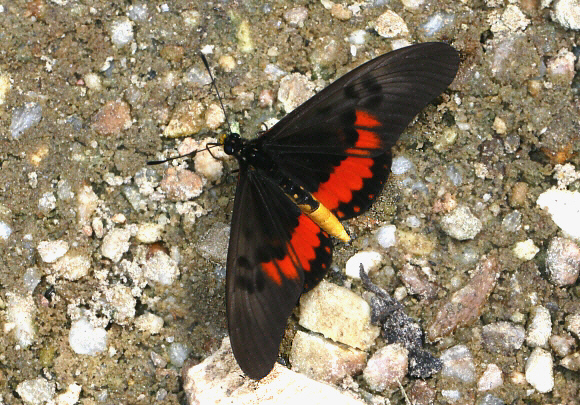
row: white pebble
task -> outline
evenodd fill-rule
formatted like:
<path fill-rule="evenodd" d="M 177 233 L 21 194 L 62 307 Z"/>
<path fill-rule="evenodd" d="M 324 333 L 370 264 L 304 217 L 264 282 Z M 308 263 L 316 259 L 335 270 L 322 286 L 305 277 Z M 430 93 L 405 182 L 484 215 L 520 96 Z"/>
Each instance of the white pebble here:
<path fill-rule="evenodd" d="M 114 21 L 111 27 L 111 40 L 115 46 L 121 47 L 127 44 L 132 41 L 134 36 L 133 31 L 133 27 L 134 23 L 126 17 L 124 17 L 115 21 Z"/>
<path fill-rule="evenodd" d="M 6 222 L 2 221 L 0 221 L 0 239 L 4 240 L 8 240 L 8 239 L 12 233 L 12 229 Z"/>
<path fill-rule="evenodd" d="M 178 367 L 181 367 L 187 358 L 190 352 L 189 348 L 183 344 L 179 343 L 173 343 L 169 346 L 168 353 L 171 364 L 172 364 Z"/>
<path fill-rule="evenodd" d="M 82 386 L 72 382 L 64 393 L 60 394 L 56 397 L 56 405 L 75 405 L 79 401 L 80 395 L 82 388 Z"/>
<path fill-rule="evenodd" d="M 478 382 L 478 391 L 485 391 L 492 390 L 502 385 L 503 383 L 502 370 L 495 364 L 489 364 L 481 377 Z"/>
<path fill-rule="evenodd" d="M 346 263 L 346 267 L 345 271 L 346 275 L 352 278 L 356 279 L 360 279 L 360 265 L 362 264 L 364 271 L 368 274 L 373 271 L 377 269 L 380 264 L 382 260 L 382 256 L 380 253 L 372 251 L 366 251 L 357 253 L 350 258 Z"/>
<path fill-rule="evenodd" d="M 130 230 L 126 229 L 114 229 L 104 236 L 101 248 L 101 252 L 103 256 L 111 260 L 116 263 L 121 259 L 123 254 L 129 250 L 130 246 L 129 240 L 131 236 Z"/>
<path fill-rule="evenodd" d="M 512 250 L 515 256 L 519 259 L 524 261 L 528 261 L 533 259 L 540 249 L 535 245 L 532 239 L 528 239 L 525 241 L 517 242 L 514 246 Z"/>
<path fill-rule="evenodd" d="M 40 211 L 46 215 L 56 208 L 56 196 L 51 192 L 45 192 L 41 197 L 38 202 L 38 207 Z"/>
<path fill-rule="evenodd" d="M 103 328 L 96 328 L 90 323 L 88 319 L 83 317 L 83 318 L 73 322 L 69 334 L 69 343 L 73 351 L 78 354 L 84 354 L 93 356 L 106 350 L 107 340 L 107 331 Z"/>
<path fill-rule="evenodd" d="M 463 345 L 456 345 L 442 352 L 440 359 L 443 361 L 442 375 L 453 378 L 466 383 L 472 383 L 475 379 L 475 366 L 472 355 L 467 347 Z"/>
<path fill-rule="evenodd" d="M 537 347 L 531 353 L 526 363 L 525 370 L 525 375 L 526 381 L 536 389 L 539 393 L 544 393 L 552 391 L 554 385 L 553 368 L 553 360 L 550 353 L 538 347 Z"/>
<path fill-rule="evenodd" d="M 26 380 L 22 382 L 16 387 L 16 391 L 24 402 L 29 405 L 41 405 L 52 401 L 56 390 L 56 385 L 54 381 L 49 381 L 42 377 L 35 378 L 37 379 Z"/>
<path fill-rule="evenodd" d="M 552 325 L 550 312 L 544 306 L 537 306 L 535 309 L 535 313 L 529 326 L 527 331 L 526 342 L 529 347 L 544 347 L 546 346 L 551 335 Z"/>
<path fill-rule="evenodd" d="M 90 257 L 77 253 L 68 253 L 56 261 L 52 266 L 53 270 L 57 277 L 71 281 L 75 281 L 89 274 L 91 266 L 91 261 Z"/>
<path fill-rule="evenodd" d="M 377 20 L 375 24 L 375 28 L 378 34 L 383 37 L 388 38 L 395 38 L 408 36 L 409 32 L 408 28 L 404 20 L 398 15 L 394 11 L 389 10 L 382 14 Z"/>
<path fill-rule="evenodd" d="M 13 111 L 10 128 L 10 132 L 13 139 L 19 139 L 19 138 L 23 132 L 39 123 L 42 117 L 42 108 L 39 104 L 31 102 L 32 103 L 27 103 L 22 107 L 17 108 Z"/>
<path fill-rule="evenodd" d="M 580 30 L 580 2 L 577 0 L 558 0 L 553 7 L 552 18 L 559 23 L 564 27 L 568 29 L 576 30 Z"/>
<path fill-rule="evenodd" d="M 392 247 L 396 244 L 396 225 L 386 225 L 379 228 L 375 236 L 379 245 L 385 249 Z"/>
<path fill-rule="evenodd" d="M 373 391 L 384 391 L 387 389 L 392 389 L 398 387 L 398 382 L 402 381 L 408 370 L 408 350 L 399 343 L 395 343 L 386 346 L 376 351 L 369 360 L 366 367 L 363 372 L 363 377 Z"/>
<path fill-rule="evenodd" d="M 160 333 L 164 323 L 163 318 L 151 313 L 147 312 L 145 314 L 141 315 L 135 319 L 135 325 L 140 331 L 149 333 L 153 335 Z"/>
<path fill-rule="evenodd" d="M 158 224 L 152 223 L 144 223 L 139 225 L 135 238 L 137 242 L 145 244 L 150 244 L 156 242 L 161 239 L 161 235 L 163 230 L 163 226 Z"/>
<path fill-rule="evenodd" d="M 398 156 L 393 159 L 391 167 L 391 172 L 395 175 L 401 175 L 412 169 L 414 165 L 413 164 L 410 160 L 402 156 Z"/>
<path fill-rule="evenodd" d="M 35 328 L 34 323 L 36 308 L 32 296 L 23 296 L 9 292 L 6 292 L 7 302 L 6 317 L 8 322 L 4 326 L 4 333 L 13 330 L 17 341 L 21 347 L 28 347 L 34 342 L 35 336 Z"/>
<path fill-rule="evenodd" d="M 152 257 L 146 261 L 146 262 L 143 266 L 143 275 L 148 281 L 160 283 L 164 285 L 171 285 L 176 280 L 179 275 L 179 269 L 175 260 L 174 260 L 165 253 L 161 251 L 156 251 Z"/>
<path fill-rule="evenodd" d="M 537 200 L 537 204 L 542 208 L 548 211 L 554 221 L 566 235 L 577 241 L 580 241 L 580 192 L 554 189 L 550 189 L 541 194 Z"/>
<path fill-rule="evenodd" d="M 48 263 L 53 263 L 66 254 L 69 249 L 69 245 L 66 241 L 60 240 L 55 241 L 43 241 L 38 244 L 37 250 L 43 262 Z"/>

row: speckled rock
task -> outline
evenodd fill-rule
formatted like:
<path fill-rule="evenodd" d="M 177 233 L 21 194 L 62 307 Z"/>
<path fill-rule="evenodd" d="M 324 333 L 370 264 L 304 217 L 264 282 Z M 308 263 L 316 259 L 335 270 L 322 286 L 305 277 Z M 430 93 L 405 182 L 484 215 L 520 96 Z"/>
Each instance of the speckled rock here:
<path fill-rule="evenodd" d="M 79 252 L 70 251 L 54 263 L 52 267 L 52 274 L 59 278 L 63 278 L 70 281 L 76 281 L 89 274 L 91 266 L 91 259 L 87 256 Z"/>
<path fill-rule="evenodd" d="M 472 214 L 468 206 L 459 206 L 450 213 L 444 216 L 441 220 L 441 226 L 444 232 L 450 236 L 458 240 L 463 240 L 474 239 L 481 230 L 482 228 L 482 222 Z"/>
<path fill-rule="evenodd" d="M 293 370 L 316 380 L 332 383 L 337 383 L 343 380 L 347 376 L 352 376 L 362 371 L 367 357 L 365 352 L 334 343 L 327 339 L 300 331 L 298 331 L 294 337 L 289 359 Z"/>
<path fill-rule="evenodd" d="M 42 405 L 52 400 L 55 394 L 56 389 L 56 385 L 54 381 L 49 381 L 42 377 L 35 378 L 37 379 L 26 380 L 22 382 L 16 387 L 16 391 L 22 400 L 28 405 Z"/>
<path fill-rule="evenodd" d="M 398 382 L 402 381 L 408 370 L 408 350 L 399 343 L 394 343 L 386 346 L 376 351 L 369 360 L 363 372 L 364 379 L 373 391 L 384 391 L 398 388 Z"/>
<path fill-rule="evenodd" d="M 6 322 L 3 329 L 4 333 L 13 332 L 17 342 L 23 349 L 29 346 L 35 341 L 36 335 L 36 327 L 34 323 L 36 312 L 36 307 L 33 299 L 31 295 L 24 296 L 7 291 L 6 296 L 7 300 L 6 307 Z"/>
<path fill-rule="evenodd" d="M 409 35 L 409 31 L 406 23 L 399 15 L 392 11 L 388 10 L 380 16 L 375 23 L 375 29 L 379 35 L 385 38 L 395 38 L 404 37 Z"/>
<path fill-rule="evenodd" d="M 276 363 L 271 373 L 259 381 L 255 381 L 245 377 L 234 359 L 229 341 L 226 337 L 223 342 L 221 348 L 201 363 L 188 369 L 183 370 L 183 386 L 187 400 L 190 405 L 199 404 L 229 405 L 233 404 L 256 405 L 293 405 L 298 404 L 321 405 L 333 404 L 350 405 L 365 405 L 364 401 L 356 399 L 351 395 L 344 394 L 335 388 L 323 383 L 312 380 L 303 375 L 287 369 Z"/>
<path fill-rule="evenodd" d="M 200 239 L 197 249 L 204 258 L 211 260 L 215 262 L 225 264 L 227 258 L 228 244 L 230 232 L 230 225 L 220 222 L 215 222 L 210 228 Z"/>
<path fill-rule="evenodd" d="M 132 121 L 130 107 L 125 101 L 109 101 L 97 112 L 93 118 L 93 129 L 103 136 L 118 135 L 123 131 L 129 129 L 132 125 Z"/>
<path fill-rule="evenodd" d="M 286 22 L 291 26 L 299 27 L 303 27 L 306 20 L 308 16 L 308 8 L 301 6 L 295 7 L 284 12 L 283 17 Z"/>
<path fill-rule="evenodd" d="M 549 344 L 552 349 L 557 356 L 562 357 L 569 355 L 575 349 L 576 345 L 575 339 L 569 335 L 562 334 L 558 335 L 552 335 L 549 340 Z"/>
<path fill-rule="evenodd" d="M 177 263 L 163 251 L 155 251 L 152 256 L 147 259 L 143 266 L 143 276 L 149 281 L 159 283 L 165 285 L 170 285 L 175 282 L 180 273 Z"/>
<path fill-rule="evenodd" d="M 475 371 L 475 366 L 472 355 L 467 347 L 463 345 L 456 345 L 442 352 L 440 357 L 443 363 L 442 375 L 448 377 L 467 383 L 471 383 L 475 381 L 476 374 Z"/>
<path fill-rule="evenodd" d="M 314 95 L 314 84 L 305 76 L 299 73 L 293 73 L 286 76 L 281 80 L 277 96 L 278 100 L 282 103 L 284 111 L 288 113 L 309 99 Z"/>
<path fill-rule="evenodd" d="M 580 247 L 575 243 L 568 239 L 556 237 L 551 240 L 547 251 L 546 260 L 546 268 L 550 281 L 556 286 L 561 287 L 574 284 L 578 278 L 580 273 Z"/>
<path fill-rule="evenodd" d="M 372 345 L 380 333 L 380 329 L 370 322 L 371 311 L 368 303 L 355 293 L 347 289 L 328 282 L 322 281 L 317 287 L 302 296 L 300 300 L 300 317 L 299 324 L 303 327 L 322 334 L 326 337 L 338 342 L 343 343 L 355 348 L 366 350 Z"/>
<path fill-rule="evenodd" d="M 203 105 L 199 102 L 192 100 L 188 100 L 179 104 L 174 111 L 171 120 L 164 130 L 163 135 L 172 138 L 185 136 L 195 134 L 200 131 L 205 120 L 203 115 L 204 111 Z"/>
<path fill-rule="evenodd" d="M 567 330 L 571 332 L 573 334 L 578 338 L 580 338 L 580 313 L 575 313 L 577 314 L 573 314 L 566 317 L 566 326 Z"/>
<path fill-rule="evenodd" d="M 159 187 L 166 193 L 168 198 L 173 201 L 186 201 L 197 197 L 202 193 L 203 187 L 203 180 L 198 174 L 186 169 L 169 167 L 166 171 Z"/>
<path fill-rule="evenodd" d="M 106 289 L 104 294 L 106 302 L 112 310 L 114 322 L 120 325 L 127 325 L 135 316 L 136 309 L 135 308 L 137 303 L 131 292 L 131 287 L 118 284 Z"/>
<path fill-rule="evenodd" d="M 501 321 L 483 326 L 482 331 L 482 336 L 484 348 L 489 352 L 508 355 L 512 354 L 521 348 L 525 339 L 525 330 L 521 325 L 517 325 L 510 322 Z"/>
<path fill-rule="evenodd" d="M 137 229 L 137 232 L 135 236 L 136 241 L 140 243 L 149 244 L 153 243 L 161 239 L 161 235 L 164 228 L 163 225 L 158 224 L 154 223 L 140 223 Z"/>

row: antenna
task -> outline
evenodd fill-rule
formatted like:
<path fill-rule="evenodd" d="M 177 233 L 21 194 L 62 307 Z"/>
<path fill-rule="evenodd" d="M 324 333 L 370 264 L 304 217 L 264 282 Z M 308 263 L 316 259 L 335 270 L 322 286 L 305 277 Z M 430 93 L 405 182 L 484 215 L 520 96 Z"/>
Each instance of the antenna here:
<path fill-rule="evenodd" d="M 219 102 L 224 113 L 225 118 L 230 134 L 232 133 L 232 129 L 228 119 L 227 118 L 227 114 L 225 109 L 218 89 L 216 83 L 215 79 L 213 76 L 211 71 L 207 60 L 204 54 L 200 52 L 200 55 L 203 62 L 207 71 L 210 76 L 212 85 L 216 92 Z"/>

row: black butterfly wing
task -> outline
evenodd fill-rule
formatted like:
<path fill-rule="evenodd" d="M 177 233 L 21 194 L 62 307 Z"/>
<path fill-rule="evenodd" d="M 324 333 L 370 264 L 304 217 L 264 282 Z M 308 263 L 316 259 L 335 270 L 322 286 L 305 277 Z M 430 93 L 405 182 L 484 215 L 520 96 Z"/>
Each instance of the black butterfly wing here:
<path fill-rule="evenodd" d="M 269 373 L 275 363 L 287 321 L 306 284 L 314 284 L 323 276 L 331 261 L 332 249 L 330 238 L 292 202 L 270 178 L 256 169 L 242 166 L 234 204 L 227 263 L 226 290 L 227 301 L 226 305 L 229 334 L 234 355 L 242 370 L 251 378 L 260 379 Z"/>
<path fill-rule="evenodd" d="M 443 43 L 424 43 L 400 49 L 378 57 L 362 65 L 340 78 L 285 117 L 261 138 L 263 149 L 274 157 L 281 170 L 301 184 L 341 219 L 351 218 L 368 209 L 382 188 L 390 172 L 391 160 L 391 148 L 412 119 L 431 101 L 447 88 L 454 78 L 459 67 L 459 56 L 455 49 Z"/>

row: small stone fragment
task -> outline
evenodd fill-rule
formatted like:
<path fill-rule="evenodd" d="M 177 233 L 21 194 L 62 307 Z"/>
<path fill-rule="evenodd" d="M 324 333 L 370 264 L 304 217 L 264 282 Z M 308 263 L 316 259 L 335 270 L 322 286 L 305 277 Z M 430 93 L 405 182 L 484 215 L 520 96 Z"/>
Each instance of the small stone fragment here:
<path fill-rule="evenodd" d="M 359 279 L 360 270 L 360 266 L 363 265 L 364 271 L 368 274 L 377 270 L 382 260 L 382 256 L 380 253 L 373 251 L 368 251 L 364 252 L 359 252 L 357 253 L 347 260 L 345 272 L 347 276 L 355 279 Z"/>
<path fill-rule="evenodd" d="M 458 240 L 463 240 L 474 239 L 481 230 L 482 228 L 482 224 L 480 220 L 473 215 L 468 206 L 459 206 L 450 213 L 444 216 L 441 220 L 441 226 L 444 232 L 445 232 L 450 236 Z"/>
<path fill-rule="evenodd" d="M 242 20 L 238 26 L 237 35 L 238 48 L 240 52 L 245 53 L 251 53 L 254 49 L 254 45 L 252 37 L 251 26 L 247 20 Z"/>
<path fill-rule="evenodd" d="M 79 253 L 69 252 L 55 262 L 52 267 L 52 272 L 59 278 L 63 278 L 70 281 L 75 281 L 89 274 L 91 266 L 91 261 L 89 257 Z"/>
<path fill-rule="evenodd" d="M 6 98 L 10 91 L 11 87 L 10 76 L 6 74 L 0 73 L 0 105 L 2 105 L 6 102 Z"/>
<path fill-rule="evenodd" d="M 189 404 L 196 404 L 231 405 L 232 403 L 249 405 L 268 404 L 275 402 L 277 404 L 298 404 L 321 405 L 331 404 L 350 405 L 365 405 L 364 401 L 357 400 L 348 395 L 343 394 L 333 387 L 313 380 L 303 375 L 290 370 L 276 363 L 271 373 L 266 377 L 258 381 L 245 377 L 237 364 L 232 352 L 228 338 L 223 341 L 221 348 L 201 363 L 183 371 L 183 385 L 186 398 Z"/>
<path fill-rule="evenodd" d="M 580 313 L 576 313 L 578 314 L 573 314 L 566 317 L 566 326 L 567 330 L 571 332 L 573 334 L 578 338 L 580 339 Z"/>
<path fill-rule="evenodd" d="M 203 115 L 204 109 L 202 104 L 193 100 L 188 100 L 183 102 L 182 102 L 175 108 L 170 121 L 164 130 L 163 135 L 171 138 L 182 137 L 195 134 L 201 130 L 204 119 Z"/>
<path fill-rule="evenodd" d="M 574 54 L 566 49 L 561 49 L 558 53 L 556 57 L 550 59 L 547 64 L 547 76 L 552 83 L 562 86 L 570 86 L 575 75 L 575 60 L 576 58 Z"/>
<path fill-rule="evenodd" d="M 381 392 L 386 390 L 390 390 L 398 388 L 400 383 L 407 373 L 408 365 L 408 350 L 399 343 L 395 343 L 386 346 L 375 352 L 368 362 L 363 372 L 363 377 L 373 391 L 377 391 Z"/>
<path fill-rule="evenodd" d="M 37 125 L 42 118 L 42 108 L 39 104 L 31 102 L 32 103 L 26 103 L 24 106 L 14 109 L 10 126 L 10 131 L 12 138 L 16 140 L 20 138 L 21 134 L 25 131 Z"/>
<path fill-rule="evenodd" d="M 55 241 L 44 241 L 40 242 L 37 248 L 39 254 L 44 263 L 53 263 L 66 254 L 69 249 L 69 245 L 66 241 L 60 240 Z"/>
<path fill-rule="evenodd" d="M 294 338 L 290 355 L 290 362 L 294 371 L 304 374 L 313 379 L 330 383 L 337 383 L 343 380 L 347 376 L 352 376 L 362 371 L 366 361 L 366 353 L 362 351 L 341 346 L 319 336 L 313 335 L 298 330 Z"/>
<path fill-rule="evenodd" d="M 152 223 L 143 223 L 138 226 L 137 232 L 135 236 L 136 241 L 140 243 L 149 244 L 159 241 L 161 237 L 163 230 L 163 225 Z"/>
<path fill-rule="evenodd" d="M 193 159 L 196 173 L 200 174 L 209 181 L 217 181 L 222 177 L 223 171 L 223 163 L 221 159 L 226 156 L 222 149 L 212 149 L 212 153 L 208 152 L 206 148 L 208 143 L 217 143 L 216 138 L 206 138 L 198 144 L 197 149 L 203 151 L 196 154 Z"/>
<path fill-rule="evenodd" d="M 78 217 L 80 225 L 85 225 L 89 220 L 92 215 L 95 211 L 98 205 L 98 196 L 94 192 L 92 188 L 88 185 L 83 185 L 77 194 L 78 210 Z"/>
<path fill-rule="evenodd" d="M 529 347 L 545 347 L 547 344 L 551 334 L 552 325 L 550 313 L 544 306 L 536 306 L 534 312 L 535 312 L 527 331 L 526 342 Z"/>
<path fill-rule="evenodd" d="M 515 256 L 519 259 L 524 261 L 528 261 L 533 259 L 540 249 L 535 245 L 532 239 L 528 239 L 525 241 L 517 242 L 514 246 L 512 250 Z"/>
<path fill-rule="evenodd" d="M 503 384 L 503 378 L 501 369 L 495 364 L 488 364 L 487 367 L 482 376 L 478 381 L 478 391 L 485 391 L 492 390 L 499 387 Z"/>
<path fill-rule="evenodd" d="M 282 78 L 278 92 L 277 97 L 282 104 L 284 110 L 287 114 L 306 101 L 314 95 L 314 84 L 305 76 L 299 73 L 292 73 Z"/>
<path fill-rule="evenodd" d="M 160 333 L 164 323 L 163 318 L 151 313 L 147 312 L 146 313 L 137 317 L 134 322 L 135 326 L 142 332 L 146 332 L 153 335 Z"/>
<path fill-rule="evenodd" d="M 551 241 L 548 248 L 546 258 L 546 269 L 550 280 L 555 286 L 562 287 L 575 284 L 580 274 L 580 247 L 575 243 L 567 239 L 559 237 L 555 237 Z"/>
<path fill-rule="evenodd" d="M 371 310 L 369 304 L 356 294 L 348 289 L 330 283 L 323 280 L 319 285 L 309 292 L 302 295 L 300 302 L 300 325 L 315 332 L 321 333 L 326 337 L 338 342 L 343 343 L 355 348 L 366 350 L 373 345 L 381 330 L 370 323 Z"/>
<path fill-rule="evenodd" d="M 135 316 L 135 308 L 137 303 L 131 292 L 131 288 L 118 284 L 108 288 L 105 292 L 105 299 L 113 311 L 113 320 L 120 325 L 127 325 Z"/>
<path fill-rule="evenodd" d="M 225 115 L 221 107 L 215 103 L 211 103 L 208 107 L 205 113 L 205 117 L 206 125 L 210 130 L 217 130 L 225 121 Z"/>
<path fill-rule="evenodd" d="M 133 27 L 134 23 L 126 17 L 123 17 L 113 22 L 111 29 L 111 41 L 115 46 L 120 47 L 124 46 L 133 40 L 134 36 L 133 31 Z"/>
<path fill-rule="evenodd" d="M 470 324 L 480 316 L 484 305 L 488 297 L 495 285 L 500 273 L 499 263 L 497 257 L 490 257 L 484 256 L 478 264 L 472 277 L 466 286 L 452 294 L 447 301 L 441 304 L 435 318 L 426 331 L 429 341 L 434 341 L 449 334 L 458 327 Z"/>
<path fill-rule="evenodd" d="M 376 232 L 375 237 L 380 246 L 386 249 L 395 245 L 396 243 L 396 225 L 385 225 L 378 229 L 377 234 Z"/>
<path fill-rule="evenodd" d="M 223 55 L 219 58 L 218 62 L 220 66 L 224 71 L 228 73 L 233 71 L 236 67 L 236 61 L 234 57 L 230 55 Z"/>
<path fill-rule="evenodd" d="M 553 361 L 550 353 L 538 347 L 537 347 L 531 353 L 526 363 L 525 372 L 526 381 L 536 389 L 539 393 L 544 393 L 552 391 L 554 385 L 553 368 Z"/>
<path fill-rule="evenodd" d="M 130 107 L 125 101 L 109 101 L 97 112 L 93 118 L 93 122 L 92 126 L 95 131 L 104 136 L 114 135 L 118 135 L 123 131 L 129 129 L 132 125 L 132 120 L 130 111 Z"/>
<path fill-rule="evenodd" d="M 404 20 L 398 15 L 394 11 L 389 10 L 377 18 L 375 25 L 375 29 L 379 35 L 385 38 L 396 38 L 405 37 L 409 35 L 409 31 L 407 26 Z"/>
<path fill-rule="evenodd" d="M 549 340 L 550 346 L 557 356 L 564 357 L 570 354 L 575 349 L 576 345 L 575 339 L 571 336 L 567 335 L 552 335 Z"/>
<path fill-rule="evenodd" d="M 529 190 L 528 184 L 524 182 L 516 182 L 510 191 L 509 198 L 509 204 L 514 208 L 519 208 L 525 206 L 526 201 Z"/>
<path fill-rule="evenodd" d="M 202 256 L 207 259 L 219 263 L 225 264 L 227 257 L 229 236 L 230 234 L 230 225 L 220 222 L 216 222 L 211 227 L 200 239 L 197 249 Z"/>
<path fill-rule="evenodd" d="M 572 371 L 579 371 L 580 369 L 580 352 L 577 352 L 566 356 L 561 360 L 560 365 Z"/>
<path fill-rule="evenodd" d="M 510 322 L 502 321 L 483 326 L 482 331 L 483 345 L 487 352 L 507 355 L 511 355 L 521 348 L 525 338 L 525 329 L 520 325 L 516 325 Z"/>
<path fill-rule="evenodd" d="M 285 12 L 283 15 L 284 20 L 291 26 L 299 27 L 303 27 L 306 20 L 308 16 L 308 8 L 301 6 L 295 7 Z"/>
<path fill-rule="evenodd" d="M 93 356 L 106 350 L 107 340 L 107 333 L 105 329 L 99 327 L 95 328 L 89 321 L 88 319 L 83 317 L 83 318 L 73 322 L 69 333 L 69 343 L 73 351 L 78 354 L 84 354 Z"/>
<path fill-rule="evenodd" d="M 467 383 L 471 383 L 475 381 L 476 374 L 475 373 L 475 366 L 472 355 L 467 347 L 463 345 L 456 345 L 442 352 L 440 357 L 443 363 L 442 375 Z"/>
<path fill-rule="evenodd" d="M 6 308 L 6 317 L 7 323 L 4 324 L 4 332 L 6 333 L 12 330 L 19 345 L 23 348 L 30 346 L 34 342 L 36 335 L 36 329 L 34 323 L 36 312 L 36 307 L 31 295 L 23 296 L 8 291 L 6 294 L 7 299 Z"/>
<path fill-rule="evenodd" d="M 568 237 L 576 241 L 580 241 L 580 192 L 574 191 L 553 189 L 549 189 L 540 195 L 537 200 L 537 204 L 551 215 L 552 219 Z"/>
<path fill-rule="evenodd" d="M 81 391 L 83 386 L 73 383 L 68 385 L 67 389 L 64 393 L 60 394 L 56 397 L 56 405 L 74 405 L 78 403 L 80 396 Z"/>
<path fill-rule="evenodd" d="M 129 240 L 131 236 L 131 232 L 127 229 L 119 229 L 117 228 L 110 231 L 103 239 L 101 246 L 101 254 L 105 257 L 111 260 L 115 263 L 119 261 L 125 252 L 129 251 L 130 245 Z"/>
<path fill-rule="evenodd" d="M 189 170 L 180 168 L 169 167 L 164 174 L 163 179 L 160 184 L 160 188 L 166 193 L 168 198 L 173 201 L 186 201 L 197 197 L 202 193 L 203 185 L 203 180 L 199 175 Z"/>
<path fill-rule="evenodd" d="M 552 14 L 552 18 L 565 28 L 575 30 L 580 30 L 580 2 L 577 0 L 557 0 L 554 4 Z"/>
<path fill-rule="evenodd" d="M 406 253 L 417 256 L 429 256 L 435 248 L 436 244 L 424 234 L 417 232 L 399 230 L 396 231 L 396 237 L 401 250 Z"/>
<path fill-rule="evenodd" d="M 331 15 L 332 17 L 342 21 L 348 21 L 351 17 L 352 19 L 352 11 L 340 3 L 333 3 L 331 7 Z"/>
<path fill-rule="evenodd" d="M 22 400 L 28 405 L 42 405 L 53 400 L 56 390 L 56 385 L 54 381 L 49 381 L 42 377 L 30 380 L 26 380 L 22 382 L 16 387 L 16 391 Z"/>
<path fill-rule="evenodd" d="M 163 252 L 158 250 L 147 260 L 143 266 L 143 275 L 149 282 L 157 282 L 164 285 L 172 285 L 180 274 L 176 261 Z"/>
<path fill-rule="evenodd" d="M 427 275 L 416 266 L 406 263 L 399 273 L 399 277 L 411 295 L 418 295 L 423 299 L 429 300 L 435 298 L 439 289 L 436 285 L 430 282 Z"/>

